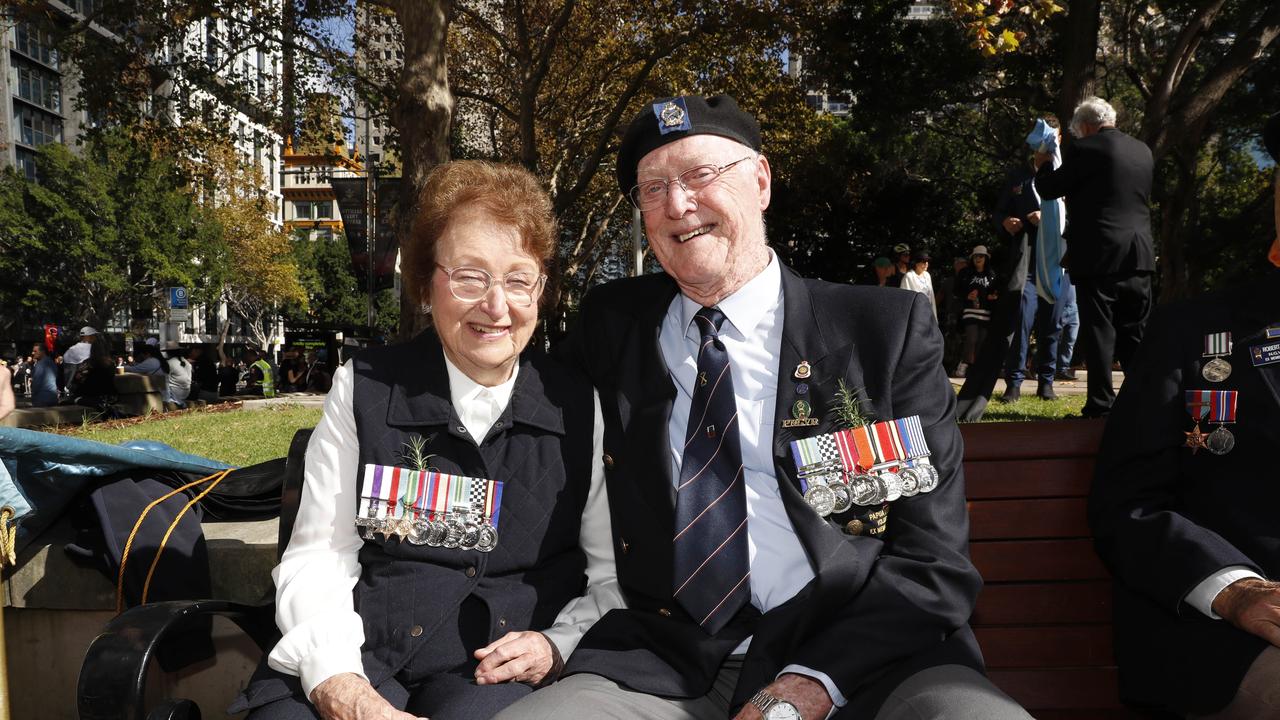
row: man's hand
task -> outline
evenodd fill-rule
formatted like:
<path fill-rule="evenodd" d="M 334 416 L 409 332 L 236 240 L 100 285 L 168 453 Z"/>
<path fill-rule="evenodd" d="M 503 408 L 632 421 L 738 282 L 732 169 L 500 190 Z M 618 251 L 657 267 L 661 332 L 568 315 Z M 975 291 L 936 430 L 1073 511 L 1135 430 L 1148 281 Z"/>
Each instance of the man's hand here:
<path fill-rule="evenodd" d="M 802 720 L 824 720 L 834 705 L 824 686 L 816 680 L 802 675 L 786 673 L 765 688 L 768 693 L 782 700 L 786 700 L 795 706 L 801 715 Z M 735 715 L 735 720 L 761 720 L 762 716 L 756 707 L 748 703 Z"/>
<path fill-rule="evenodd" d="M 1043 165 L 1047 163 L 1051 163 L 1053 159 L 1053 154 L 1042 152 L 1035 152 L 1033 162 L 1037 170 Z"/>
<path fill-rule="evenodd" d="M 1273 645 L 1280 647 L 1280 583 L 1263 580 L 1259 578 L 1246 578 L 1233 583 L 1221 591 L 1213 601 L 1212 610 L 1238 628 L 1263 638 Z"/>
<path fill-rule="evenodd" d="M 546 682 L 554 681 L 563 669 L 564 663 L 558 649 L 544 634 L 534 631 L 508 632 L 490 645 L 474 651 L 474 657 L 481 661 L 475 671 L 476 682 L 480 685 L 495 684 L 509 681 L 522 682 L 536 687 Z"/>
<path fill-rule="evenodd" d="M 972 301 L 976 301 L 979 295 L 978 290 L 974 289 L 967 294 L 966 299 Z"/>
<path fill-rule="evenodd" d="M 1039 226 L 1041 218 L 1041 211 L 1033 211 L 1027 215 L 1027 219 L 1032 225 Z"/>
<path fill-rule="evenodd" d="M 315 687 L 311 694 L 311 701 L 323 720 L 427 720 L 395 709 L 387 700 L 380 696 L 366 679 L 353 673 L 344 673 L 330 677 Z"/>
<path fill-rule="evenodd" d="M 1016 235 L 1022 230 L 1023 224 L 1019 218 L 1010 216 L 1004 219 L 1002 225 L 1006 231 L 1011 235 Z"/>

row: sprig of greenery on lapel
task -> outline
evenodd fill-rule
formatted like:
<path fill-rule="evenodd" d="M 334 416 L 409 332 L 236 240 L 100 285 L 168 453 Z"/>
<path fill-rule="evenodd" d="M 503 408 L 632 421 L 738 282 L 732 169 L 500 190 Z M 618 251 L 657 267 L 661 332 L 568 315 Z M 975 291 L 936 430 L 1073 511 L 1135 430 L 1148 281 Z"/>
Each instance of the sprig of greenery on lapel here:
<path fill-rule="evenodd" d="M 402 443 L 403 449 L 398 453 L 400 461 L 410 469 L 418 471 L 436 471 L 429 463 L 431 459 L 437 455 L 433 453 L 425 453 L 426 448 L 435 438 L 434 434 L 424 439 L 415 433 L 410 436 L 408 442 Z"/>

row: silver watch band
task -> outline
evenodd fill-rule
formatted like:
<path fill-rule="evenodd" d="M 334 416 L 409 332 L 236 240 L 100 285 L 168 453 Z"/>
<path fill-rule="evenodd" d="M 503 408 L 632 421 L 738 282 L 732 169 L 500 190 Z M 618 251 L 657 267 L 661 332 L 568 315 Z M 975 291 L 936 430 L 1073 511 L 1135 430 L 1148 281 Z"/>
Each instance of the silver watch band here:
<path fill-rule="evenodd" d="M 764 689 L 762 689 L 750 698 L 749 703 L 757 708 L 760 712 L 762 716 L 766 715 L 769 709 L 780 701 L 777 697 L 773 696 Z"/>

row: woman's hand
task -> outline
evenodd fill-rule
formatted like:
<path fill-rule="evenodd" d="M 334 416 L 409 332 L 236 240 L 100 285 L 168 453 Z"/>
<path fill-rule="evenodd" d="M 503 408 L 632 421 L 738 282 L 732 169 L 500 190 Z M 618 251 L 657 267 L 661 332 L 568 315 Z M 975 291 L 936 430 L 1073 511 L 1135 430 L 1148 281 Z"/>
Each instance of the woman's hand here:
<path fill-rule="evenodd" d="M 555 680 L 563 669 L 564 663 L 557 648 L 544 634 L 534 631 L 510 632 L 487 646 L 474 651 L 474 656 L 481 661 L 475 671 L 476 682 L 481 685 L 494 684 L 510 681 L 523 682 L 535 687 Z"/>
<path fill-rule="evenodd" d="M 390 703 L 379 694 L 365 678 L 352 673 L 344 673 L 330 677 L 315 687 L 311 694 L 311 700 L 323 720 L 425 720 L 395 709 Z"/>

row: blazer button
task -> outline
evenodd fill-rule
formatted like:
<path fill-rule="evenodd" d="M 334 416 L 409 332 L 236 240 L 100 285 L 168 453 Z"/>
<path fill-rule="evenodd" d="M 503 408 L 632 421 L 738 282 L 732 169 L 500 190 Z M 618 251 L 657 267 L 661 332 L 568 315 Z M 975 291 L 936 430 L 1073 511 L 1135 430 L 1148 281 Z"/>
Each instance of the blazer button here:
<path fill-rule="evenodd" d="M 664 617 L 671 617 L 672 614 L 670 610 L 666 608 L 660 608 L 658 611 L 659 614 Z"/>
<path fill-rule="evenodd" d="M 465 569 L 464 573 L 465 573 L 466 577 L 470 578 L 474 578 L 477 573 L 475 566 L 470 566 Z"/>
<path fill-rule="evenodd" d="M 423 633 L 423 627 L 420 625 L 414 625 L 409 632 L 412 637 L 420 637 Z"/>
<path fill-rule="evenodd" d="M 625 539 L 620 537 L 619 539 L 621 548 L 623 555 L 628 554 L 629 550 L 629 543 Z"/>
<path fill-rule="evenodd" d="M 605 453 L 602 458 L 605 469 L 611 470 L 615 467 L 615 462 L 611 455 L 607 453 Z"/>
<path fill-rule="evenodd" d="M 507 625 L 507 621 L 504 617 L 500 617 L 498 621 L 499 628 L 500 627 L 504 627 Z"/>

